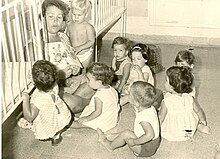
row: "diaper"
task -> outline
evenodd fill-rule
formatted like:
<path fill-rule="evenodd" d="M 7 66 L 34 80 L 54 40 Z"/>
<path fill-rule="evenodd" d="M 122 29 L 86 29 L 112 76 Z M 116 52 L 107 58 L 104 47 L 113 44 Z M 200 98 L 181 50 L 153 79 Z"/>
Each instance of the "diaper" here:
<path fill-rule="evenodd" d="M 77 55 L 78 58 L 81 63 L 85 61 L 90 57 L 91 57 L 91 56 L 93 53 L 93 48 L 90 48 L 88 51 L 83 54 Z"/>

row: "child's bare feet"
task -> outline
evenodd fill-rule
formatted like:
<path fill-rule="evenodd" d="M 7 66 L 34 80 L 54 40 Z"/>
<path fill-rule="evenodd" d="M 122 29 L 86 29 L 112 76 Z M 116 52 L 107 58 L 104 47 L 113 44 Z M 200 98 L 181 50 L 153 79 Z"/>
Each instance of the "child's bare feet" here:
<path fill-rule="evenodd" d="M 98 140 L 105 148 L 106 146 L 106 148 L 109 152 L 113 152 L 113 151 L 110 147 L 110 141 L 106 138 L 104 133 L 103 133 L 101 129 L 98 128 L 97 130 L 98 136 L 99 134 Z"/>

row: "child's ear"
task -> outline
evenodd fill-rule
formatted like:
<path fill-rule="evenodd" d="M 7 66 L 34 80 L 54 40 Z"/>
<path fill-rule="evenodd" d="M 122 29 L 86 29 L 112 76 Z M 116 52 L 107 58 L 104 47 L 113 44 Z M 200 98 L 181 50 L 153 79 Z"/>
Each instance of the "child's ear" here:
<path fill-rule="evenodd" d="M 194 64 L 191 64 L 190 67 L 192 70 L 194 68 Z"/>
<path fill-rule="evenodd" d="M 97 81 L 99 85 L 102 85 L 102 81 L 100 80 Z"/>

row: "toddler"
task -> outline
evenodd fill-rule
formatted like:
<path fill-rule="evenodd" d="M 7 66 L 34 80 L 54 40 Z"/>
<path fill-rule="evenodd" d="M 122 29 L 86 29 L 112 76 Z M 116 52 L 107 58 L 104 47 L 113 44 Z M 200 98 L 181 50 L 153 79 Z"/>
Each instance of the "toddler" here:
<path fill-rule="evenodd" d="M 75 51 L 75 53 L 82 64 L 84 68 L 84 71 L 86 71 L 86 68 L 90 65 L 93 60 L 93 46 L 95 42 L 95 30 L 93 26 L 88 22 L 86 21 L 86 17 L 91 4 L 90 4 L 89 0 L 73 0 L 71 4 L 71 7 L 72 21 L 68 24 L 67 29 L 67 34 L 69 35 L 71 42 L 71 44 Z"/>
<path fill-rule="evenodd" d="M 88 127 L 96 130 L 98 128 L 105 132 L 115 127 L 117 123 L 118 119 L 119 106 L 118 103 L 118 94 L 116 90 L 109 85 L 111 84 L 113 77 L 113 73 L 114 73 L 111 68 L 104 64 L 99 63 L 95 63 L 88 67 L 87 74 L 88 84 L 92 89 L 97 90 L 93 97 L 92 97 L 90 102 L 88 106 L 86 106 L 79 118 L 78 121 L 73 122 L 72 126 L 70 127 L 77 128 Z"/>
<path fill-rule="evenodd" d="M 130 72 L 131 64 L 131 60 L 128 56 L 128 51 L 129 53 L 131 43 L 130 40 L 127 39 L 123 37 L 117 37 L 113 40 L 112 47 L 114 52 L 114 56 L 112 60 L 112 67 L 115 72 L 115 74 L 117 78 L 116 80 L 117 80 L 115 87 L 120 94 L 122 90 L 128 79 Z"/>
<path fill-rule="evenodd" d="M 23 93 L 23 110 L 24 118 L 29 122 L 33 123 L 33 129 L 35 136 L 35 138 L 41 140 L 48 140 L 52 141 L 52 145 L 55 146 L 62 141 L 61 131 L 64 127 L 68 125 L 71 119 L 71 114 L 68 108 L 61 98 L 58 95 L 59 88 L 56 82 L 57 78 L 57 70 L 55 65 L 48 61 L 42 60 L 35 62 L 32 69 L 32 77 L 36 88 L 31 97 L 30 102 L 28 93 Z"/>
<path fill-rule="evenodd" d="M 193 74 L 193 70 L 195 61 L 195 57 L 192 52 L 191 52 L 187 50 L 182 50 L 180 51 L 179 51 L 176 57 L 175 62 L 177 66 L 184 66 L 188 67 L 191 71 Z M 193 83 L 191 87 L 192 88 L 192 92 L 189 93 L 194 97 L 194 99 L 197 105 L 199 105 L 199 103 L 196 97 L 196 92 L 195 83 L 193 80 Z M 209 134 L 210 132 L 210 131 L 209 127 L 206 127 L 207 123 L 204 123 L 204 125 L 199 125 L 199 129 L 205 129 L 200 131 L 203 131 L 205 133 Z"/>
<path fill-rule="evenodd" d="M 97 130 L 99 135 L 99 140 L 109 151 L 113 151 L 113 150 L 121 147 L 123 147 L 126 143 L 133 152 L 135 156 L 142 157 L 149 157 L 155 154 L 160 144 L 161 139 L 160 134 L 160 130 L 158 118 L 157 113 L 155 109 L 152 105 L 153 101 L 154 103 L 155 90 L 154 86 L 146 82 L 142 81 L 135 81 L 131 86 L 130 95 L 131 93 L 131 103 L 135 105 L 136 115 L 136 117 L 134 123 L 134 131 L 128 130 L 123 131 L 120 133 L 118 135 L 113 141 L 108 140 L 103 132 L 99 129 Z"/>
<path fill-rule="evenodd" d="M 166 72 L 167 77 L 166 78 L 167 80 L 165 84 L 165 88 L 167 92 L 164 96 L 164 99 L 161 105 L 161 110 L 160 108 L 159 114 L 161 125 L 161 136 L 170 141 L 185 141 L 191 138 L 194 134 L 197 129 L 202 132 L 206 129 L 207 130 L 205 113 L 199 105 L 197 105 L 193 96 L 189 94 L 192 90 L 193 76 L 191 72 L 188 67 L 171 66 Z"/>
<path fill-rule="evenodd" d="M 150 57 L 147 51 L 148 49 L 146 45 L 141 43 L 137 43 L 139 44 L 134 45 L 130 52 L 129 56 L 131 57 L 132 63 L 132 64 L 129 77 L 125 86 L 123 90 L 123 92 L 125 95 L 121 97 L 120 102 L 121 106 L 122 105 L 126 104 L 129 100 L 129 93 L 130 87 L 134 81 L 144 81 L 154 85 L 154 78 L 151 70 L 147 63 Z M 162 100 L 160 96 L 162 95 L 162 91 L 156 89 L 157 94 L 156 92 L 155 100 L 156 100 L 160 99 L 161 100 L 153 105 L 157 106 L 155 107 L 158 108 L 161 101 Z"/>

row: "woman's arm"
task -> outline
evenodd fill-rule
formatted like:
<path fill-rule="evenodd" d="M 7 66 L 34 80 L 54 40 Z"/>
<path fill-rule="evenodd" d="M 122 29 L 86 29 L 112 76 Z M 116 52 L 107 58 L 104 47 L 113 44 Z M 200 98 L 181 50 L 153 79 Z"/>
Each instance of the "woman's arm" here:
<path fill-rule="evenodd" d="M 33 105 L 35 104 L 30 104 L 29 97 L 28 93 L 26 92 L 25 91 L 22 95 L 23 101 L 23 112 L 25 119 L 29 121 L 30 122 L 32 122 L 37 116 L 39 112 L 39 109 L 35 106 Z"/>
<path fill-rule="evenodd" d="M 119 93 L 121 92 L 123 87 L 126 83 L 129 77 L 130 73 L 131 64 L 129 63 L 125 65 L 123 69 L 123 73 L 122 78 L 119 85 L 117 89 Z"/>
<path fill-rule="evenodd" d="M 140 123 L 145 133 L 145 134 L 139 137 L 140 138 L 133 139 L 133 141 L 134 145 L 138 145 L 143 144 L 153 139 L 155 135 L 154 131 L 150 123 L 146 121 L 143 121 Z"/>
<path fill-rule="evenodd" d="M 93 120 L 94 119 L 101 115 L 102 111 L 103 102 L 97 97 L 94 98 L 95 106 L 95 111 L 93 111 L 90 115 L 83 117 L 78 120 L 79 123 L 81 123 Z"/>
<path fill-rule="evenodd" d="M 162 101 L 160 110 L 159 111 L 159 116 L 158 114 L 159 118 L 160 124 L 161 126 L 166 116 L 167 112 L 167 108 L 164 102 L 165 101 Z"/>

